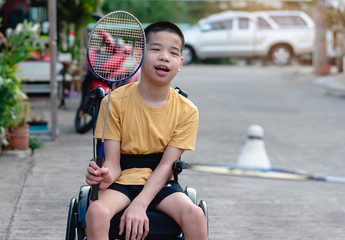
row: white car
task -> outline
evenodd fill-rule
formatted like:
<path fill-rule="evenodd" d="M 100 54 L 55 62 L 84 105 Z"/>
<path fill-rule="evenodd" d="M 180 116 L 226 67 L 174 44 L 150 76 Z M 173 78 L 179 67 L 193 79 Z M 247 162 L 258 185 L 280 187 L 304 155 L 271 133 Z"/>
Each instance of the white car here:
<path fill-rule="evenodd" d="M 314 44 L 315 25 L 312 19 L 305 13 L 301 11 L 260 11 L 254 12 L 232 11 L 227 11 L 221 13 L 212 15 L 200 20 L 198 24 L 184 31 L 186 45 L 183 53 L 184 59 L 184 64 L 188 64 L 197 59 L 203 60 L 208 59 L 222 58 L 243 57 L 253 58 L 254 57 L 268 57 L 272 60 L 274 64 L 281 65 L 289 64 L 293 56 L 297 56 L 312 53 Z"/>

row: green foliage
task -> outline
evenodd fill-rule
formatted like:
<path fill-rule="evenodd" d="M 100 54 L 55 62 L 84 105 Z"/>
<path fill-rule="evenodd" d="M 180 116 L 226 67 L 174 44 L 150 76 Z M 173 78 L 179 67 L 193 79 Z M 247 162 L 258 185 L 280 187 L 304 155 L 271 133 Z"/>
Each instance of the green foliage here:
<path fill-rule="evenodd" d="M 0 140 L 3 144 L 7 144 L 5 137 L 4 139 L 5 129 L 12 123 L 16 116 L 15 106 L 17 105 L 18 98 L 16 93 L 18 89 L 18 88 L 14 81 L 12 81 L 9 79 L 4 80 L 2 76 L 0 76 Z"/>
<path fill-rule="evenodd" d="M 194 2 L 168 1 L 158 1 L 136 0 L 117 1 L 109 0 L 105 0 L 103 5 L 101 9 L 104 14 L 117 10 L 124 10 L 129 12 L 135 15 L 141 22 L 145 23 L 149 23 L 157 21 L 169 21 L 177 23 L 195 23 L 201 18 L 218 11 L 218 5 L 214 3 L 205 1 L 198 2 Z"/>
<path fill-rule="evenodd" d="M 27 22 L 26 19 L 23 24 L 23 28 L 22 31 L 18 33 L 14 32 L 8 41 L 7 45 L 2 51 L 0 57 L 0 75 L 5 79 L 10 79 L 15 82 L 16 86 L 20 87 L 21 82 L 18 76 L 17 77 L 18 67 L 16 64 L 29 58 L 35 50 L 32 46 L 34 39 L 33 34 L 31 30 L 34 23 Z"/>
<path fill-rule="evenodd" d="M 21 80 L 17 75 L 18 71 L 18 67 L 16 64 L 27 59 L 33 52 L 32 43 L 34 39 L 31 32 L 32 24 L 26 21 L 23 24 L 23 30 L 19 33 L 14 33 L 8 41 L 7 46 L 2 51 L 0 55 L 0 141 L 4 141 L 2 133 L 4 133 L 6 128 L 13 126 L 20 126 L 25 124 L 26 120 L 26 115 L 29 109 L 29 104 L 25 101 L 28 97 L 20 90 Z"/>
<path fill-rule="evenodd" d="M 57 7 L 57 29 L 59 37 L 58 42 L 59 51 L 64 52 L 68 52 L 72 53 L 72 58 L 79 60 L 79 54 L 83 45 L 83 31 L 88 23 L 94 21 L 92 18 L 91 13 L 96 12 L 99 4 L 103 1 L 101 0 L 60 0 L 56 1 Z M 68 38 L 70 30 L 75 32 L 75 43 L 71 46 Z"/>
<path fill-rule="evenodd" d="M 327 24 L 326 25 L 328 29 L 334 29 L 332 30 L 338 29 L 336 30 L 343 29 L 344 29 L 345 25 L 345 2 L 341 1 L 338 2 L 339 6 L 340 7 L 336 8 L 330 4 L 326 5 L 327 9 L 325 13 L 326 15 L 327 20 Z"/>
<path fill-rule="evenodd" d="M 88 22 L 92 21 L 91 13 L 97 11 L 97 7 L 100 1 L 98 0 L 58 0 L 57 3 L 58 28 L 60 31 L 63 27 L 63 25 L 74 24 L 75 26 L 75 30 L 78 31 L 83 28 Z"/>
<path fill-rule="evenodd" d="M 31 149 L 35 149 L 39 148 L 43 146 L 43 142 L 36 137 L 37 136 L 30 136 L 29 139 L 29 146 Z"/>
<path fill-rule="evenodd" d="M 42 147 L 43 146 L 43 142 L 40 140 L 35 136 L 29 136 L 29 147 L 31 150 L 31 155 L 35 154 L 34 153 L 34 150 Z"/>

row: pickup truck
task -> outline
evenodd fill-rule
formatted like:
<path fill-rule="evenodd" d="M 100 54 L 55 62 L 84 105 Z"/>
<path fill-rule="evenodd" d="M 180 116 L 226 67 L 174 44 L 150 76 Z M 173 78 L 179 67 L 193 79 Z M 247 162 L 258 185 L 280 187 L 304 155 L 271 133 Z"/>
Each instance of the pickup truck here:
<path fill-rule="evenodd" d="M 243 58 L 264 58 L 268 57 L 275 65 L 285 65 L 289 64 L 294 56 L 298 56 L 310 54 L 313 52 L 315 29 L 315 25 L 312 19 L 305 13 L 301 11 L 259 11 L 255 12 L 233 11 L 228 11 L 211 15 L 200 20 L 197 25 L 183 31 L 185 38 L 185 46 L 183 55 L 184 59 L 184 64 L 188 64 L 197 59 L 204 60 L 204 59 L 233 58 L 239 57 Z"/>

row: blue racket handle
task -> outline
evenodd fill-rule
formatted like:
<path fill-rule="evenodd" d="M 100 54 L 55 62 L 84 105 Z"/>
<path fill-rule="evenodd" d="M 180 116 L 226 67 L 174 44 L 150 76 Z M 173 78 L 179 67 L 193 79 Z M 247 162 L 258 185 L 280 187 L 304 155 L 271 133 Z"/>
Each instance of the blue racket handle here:
<path fill-rule="evenodd" d="M 95 185 L 93 185 L 91 189 L 90 201 L 91 200 L 93 201 L 98 200 L 99 184 Z M 104 163 L 104 156 L 97 156 L 96 163 L 99 167 L 102 167 L 103 161 Z"/>

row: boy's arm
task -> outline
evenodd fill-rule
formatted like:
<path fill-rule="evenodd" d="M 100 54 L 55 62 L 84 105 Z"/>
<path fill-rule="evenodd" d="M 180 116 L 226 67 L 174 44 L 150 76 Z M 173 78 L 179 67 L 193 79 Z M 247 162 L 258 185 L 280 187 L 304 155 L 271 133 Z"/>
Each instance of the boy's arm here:
<path fill-rule="evenodd" d="M 146 209 L 156 195 L 167 183 L 170 180 L 173 173 L 173 164 L 177 161 L 184 151 L 185 150 L 169 146 L 168 146 L 165 150 L 160 162 L 154 171 L 148 179 L 141 193 L 135 198 L 133 202 L 137 201 L 144 205 Z"/>
<path fill-rule="evenodd" d="M 100 189 L 105 189 L 109 187 L 121 174 L 120 159 L 120 142 L 111 140 L 104 140 L 104 146 L 105 160 L 102 168 L 99 168 L 95 162 L 90 162 L 90 166 L 87 170 L 86 178 L 88 185 L 94 185 L 100 182 Z"/>
<path fill-rule="evenodd" d="M 185 150 L 169 146 L 165 150 L 162 158 L 160 162 L 154 171 L 148 179 L 143 189 L 139 195 L 135 198 L 126 210 L 121 219 L 120 226 L 120 235 L 125 231 L 127 235 L 134 231 L 142 234 L 146 237 L 148 233 L 149 229 L 149 223 L 146 215 L 146 211 L 149 205 L 158 192 L 163 188 L 170 179 L 173 173 L 173 169 L 172 167 L 174 163 L 181 155 Z M 123 228 L 126 226 L 126 229 Z"/>
<path fill-rule="evenodd" d="M 102 186 L 99 187 L 102 189 L 104 189 L 111 185 L 115 180 L 117 180 L 121 173 L 120 158 L 120 144 L 122 144 L 118 141 L 110 140 L 105 140 L 104 143 L 104 148 L 105 160 L 103 164 L 103 167 L 109 169 L 110 175 L 109 181 L 104 181 L 110 184 L 104 188 L 102 188 Z"/>

